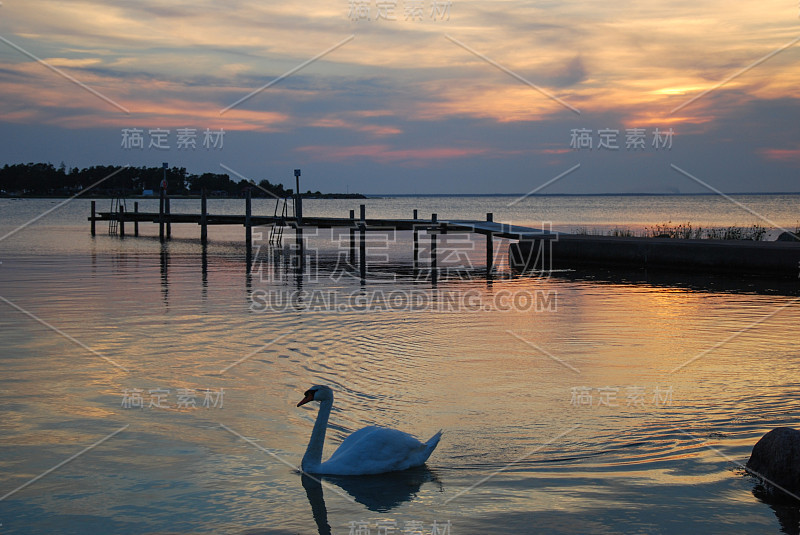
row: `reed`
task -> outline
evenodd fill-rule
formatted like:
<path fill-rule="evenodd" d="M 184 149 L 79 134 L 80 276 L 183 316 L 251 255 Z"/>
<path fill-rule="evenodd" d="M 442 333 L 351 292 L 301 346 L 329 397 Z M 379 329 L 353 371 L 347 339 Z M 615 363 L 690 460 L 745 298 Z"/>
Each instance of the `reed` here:
<path fill-rule="evenodd" d="M 656 225 L 652 227 L 645 227 L 643 237 L 651 237 L 681 239 L 704 239 L 727 240 L 742 240 L 759 241 L 763 240 L 768 229 L 758 224 L 754 224 L 748 227 L 731 226 L 725 227 L 712 227 L 708 228 L 698 227 L 693 227 L 690 222 L 677 224 L 668 223 Z"/>

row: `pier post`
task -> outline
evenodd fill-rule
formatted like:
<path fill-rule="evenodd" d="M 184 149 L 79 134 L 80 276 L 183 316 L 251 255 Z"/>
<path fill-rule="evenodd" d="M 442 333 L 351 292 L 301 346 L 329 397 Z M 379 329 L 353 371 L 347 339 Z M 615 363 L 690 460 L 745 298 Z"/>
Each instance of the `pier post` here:
<path fill-rule="evenodd" d="M 304 265 L 304 252 L 303 231 L 302 227 L 298 225 L 295 230 L 296 244 L 296 273 L 301 274 L 303 273 Z"/>
<path fill-rule="evenodd" d="M 246 239 L 246 244 L 249 251 L 252 245 L 252 233 L 251 218 L 252 214 L 251 209 L 251 192 L 248 187 L 246 191 L 245 221 Z"/>
<path fill-rule="evenodd" d="M 432 280 L 435 284 L 437 277 L 437 231 L 434 227 L 436 226 L 438 218 L 437 214 L 433 212 L 431 219 L 433 225 L 431 229 L 431 233 L 430 237 L 431 243 L 431 274 Z"/>
<path fill-rule="evenodd" d="M 201 230 L 201 235 L 200 237 L 202 245 L 207 243 L 207 194 L 205 189 L 202 189 L 201 198 L 201 216 L 200 220 Z"/>
<path fill-rule="evenodd" d="M 360 204 L 360 221 L 359 225 L 360 229 L 360 274 L 362 282 L 363 283 L 366 277 L 366 237 L 365 204 Z"/>
<path fill-rule="evenodd" d="M 413 231 L 413 267 L 415 270 L 418 268 L 419 250 L 419 232 L 415 223 Z M 416 220 L 418 219 L 418 210 L 414 208 L 413 213 L 413 219 Z"/>
<path fill-rule="evenodd" d="M 298 284 L 301 283 L 304 270 L 304 260 L 305 262 L 303 235 L 302 220 L 302 203 L 299 191 L 299 178 L 296 177 L 298 190 L 297 196 L 296 213 L 297 218 L 296 223 L 295 237 L 296 241 L 296 273 L 301 275 L 298 279 Z M 299 170 L 295 170 L 295 176 L 299 177 Z"/>
<path fill-rule="evenodd" d="M 164 230 L 164 216 L 165 194 L 165 189 L 161 188 L 160 194 L 159 213 L 159 238 L 162 243 L 165 237 Z"/>
<path fill-rule="evenodd" d="M 137 237 L 139 236 L 139 228 L 138 215 L 134 220 L 134 236 Z M 134 203 L 134 214 L 138 214 L 139 210 L 139 205 L 138 201 Z"/>
<path fill-rule="evenodd" d="M 355 211 L 351 209 L 349 214 L 352 224 L 349 230 L 349 262 L 351 265 L 355 265 L 355 231 L 356 227 L 355 218 Z"/>
<path fill-rule="evenodd" d="M 125 218 L 124 220 L 125 213 L 125 209 L 123 205 L 119 205 L 119 210 L 117 215 L 119 220 L 119 227 L 120 237 L 123 238 L 125 237 Z"/>
<path fill-rule="evenodd" d="M 252 214 L 251 209 L 251 191 L 249 187 L 246 189 L 245 204 L 245 217 L 246 249 L 246 272 L 248 275 L 251 271 L 252 263 L 252 231 L 251 218 Z"/>
<path fill-rule="evenodd" d="M 95 237 L 96 233 L 96 220 L 95 222 L 96 214 L 96 201 L 92 200 L 91 203 L 91 216 L 90 220 L 91 222 L 90 226 L 91 232 L 91 236 Z"/>
<path fill-rule="evenodd" d="M 490 232 L 486 234 L 486 264 L 487 274 L 491 273 L 493 269 L 494 254 L 493 239 L 493 233 Z M 486 213 L 486 222 L 493 222 L 493 213 Z"/>
<path fill-rule="evenodd" d="M 171 212 L 170 203 L 170 199 L 168 195 L 165 198 L 165 204 L 166 226 L 166 233 L 167 239 L 171 239 L 171 220 L 170 216 Z"/>

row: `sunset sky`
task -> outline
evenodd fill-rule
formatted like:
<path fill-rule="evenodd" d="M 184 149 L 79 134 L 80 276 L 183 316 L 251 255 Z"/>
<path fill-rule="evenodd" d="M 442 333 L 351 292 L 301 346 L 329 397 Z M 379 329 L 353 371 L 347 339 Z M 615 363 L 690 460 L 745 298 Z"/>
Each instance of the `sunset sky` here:
<path fill-rule="evenodd" d="M 573 169 L 539 193 L 709 192 L 709 187 L 728 192 L 800 191 L 800 6 L 796 0 L 621 2 L 572 1 L 402 0 L 270 2 L 260 1 L 92 1 L 4 0 L 0 8 L 1 164 L 40 161 L 84 167 L 97 164 L 176 165 L 194 172 L 226 172 L 222 165 L 248 178 L 293 185 L 292 169 L 303 168 L 302 189 L 372 193 L 526 193 Z M 123 129 L 142 129 L 144 148 L 123 147 Z M 179 129 L 196 129 L 195 148 L 178 147 Z M 205 129 L 224 132 L 222 146 L 203 147 Z M 165 148 L 150 147 L 155 129 L 167 130 Z M 593 149 L 571 146 L 579 129 Z M 654 131 L 674 133 L 654 147 Z"/>

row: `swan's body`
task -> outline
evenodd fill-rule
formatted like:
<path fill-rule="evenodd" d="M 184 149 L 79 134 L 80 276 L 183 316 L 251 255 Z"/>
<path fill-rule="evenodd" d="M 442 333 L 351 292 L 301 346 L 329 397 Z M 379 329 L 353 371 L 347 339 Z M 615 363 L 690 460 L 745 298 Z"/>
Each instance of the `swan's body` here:
<path fill-rule="evenodd" d="M 328 386 L 315 386 L 305 392 L 305 398 L 299 403 L 298 407 L 311 401 L 320 401 L 320 408 L 301 467 L 304 472 L 315 474 L 334 475 L 360 475 L 377 474 L 403 470 L 424 464 L 438 444 L 441 436 L 441 430 L 424 443 L 407 433 L 393 429 L 374 426 L 365 427 L 348 436 L 326 462 L 321 460 L 327 425 L 333 402 L 333 392 Z"/>

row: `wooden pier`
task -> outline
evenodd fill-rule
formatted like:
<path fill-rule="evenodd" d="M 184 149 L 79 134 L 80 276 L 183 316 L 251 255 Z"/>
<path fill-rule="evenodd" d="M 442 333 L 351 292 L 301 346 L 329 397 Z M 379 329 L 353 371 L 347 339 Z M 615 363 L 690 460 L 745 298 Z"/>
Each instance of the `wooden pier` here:
<path fill-rule="evenodd" d="M 248 189 L 244 202 L 244 215 L 234 214 L 209 214 L 207 210 L 207 198 L 204 192 L 201 198 L 199 214 L 174 214 L 170 212 L 169 198 L 162 192 L 158 212 L 140 212 L 135 202 L 133 211 L 126 211 L 121 204 L 116 211 L 97 212 L 95 202 L 91 201 L 91 214 L 89 218 L 92 236 L 96 235 L 96 221 L 107 222 L 116 226 L 119 237 L 126 237 L 126 223 L 134 223 L 134 236 L 139 236 L 139 223 L 153 223 L 159 225 L 159 237 L 162 242 L 171 238 L 171 224 L 194 224 L 200 226 L 200 241 L 205 244 L 208 238 L 207 227 L 211 225 L 226 225 L 243 226 L 245 230 L 245 244 L 249 259 L 251 255 L 253 227 L 293 228 L 295 233 L 297 255 L 302 263 L 303 228 L 349 228 L 350 263 L 356 265 L 356 233 L 359 234 L 359 254 L 362 280 L 366 273 L 366 232 L 391 230 L 413 232 L 413 263 L 416 268 L 419 261 L 419 231 L 429 234 L 431 255 L 430 266 L 435 276 L 437 265 L 437 235 L 452 233 L 472 233 L 486 236 L 486 265 L 487 275 L 494 270 L 494 237 L 515 240 L 540 242 L 556 238 L 556 233 L 546 230 L 494 222 L 492 213 L 487 213 L 485 220 L 457 220 L 439 219 L 435 212 L 429 219 L 420 219 L 416 209 L 409 219 L 366 218 L 366 205 L 361 203 L 357 219 L 354 210 L 350 210 L 349 217 L 318 217 L 302 215 L 302 197 L 295 196 L 295 210 L 291 216 L 284 213 L 268 216 L 253 215 L 251 195 Z"/>
<path fill-rule="evenodd" d="M 420 231 L 429 236 L 431 278 L 435 283 L 438 271 L 437 235 L 452 233 L 471 233 L 486 236 L 486 275 L 491 278 L 494 268 L 494 238 L 509 238 L 509 265 L 513 270 L 540 272 L 546 276 L 554 266 L 573 269 L 582 265 L 642 269 L 661 269 L 780 278 L 800 278 L 800 242 L 765 242 L 667 239 L 661 238 L 617 238 L 602 236 L 578 236 L 558 233 L 547 230 L 493 222 L 493 213 L 487 213 L 485 220 L 439 219 L 435 212 L 429 219 L 419 218 L 417 209 L 409 219 L 367 218 L 365 204 L 360 205 L 358 218 L 354 210 L 349 210 L 349 218 L 302 216 L 302 198 L 295 195 L 295 211 L 289 216 L 286 209 L 272 216 L 253 215 L 250 192 L 245 197 L 244 214 L 208 214 L 206 195 L 201 198 L 199 214 L 171 214 L 169 200 L 162 191 L 158 212 L 140 212 L 135 202 L 133 211 L 126 211 L 124 204 L 116 203 L 116 210 L 97 212 L 95 202 L 91 201 L 91 234 L 96 235 L 96 221 L 106 221 L 121 238 L 126 236 L 126 223 L 133 223 L 133 236 L 138 236 L 140 223 L 154 223 L 159 225 L 159 236 L 162 242 L 171 238 L 171 224 L 194 224 L 200 226 L 200 241 L 207 243 L 209 225 L 231 225 L 244 227 L 248 269 L 252 255 L 252 227 L 271 226 L 279 241 L 284 228 L 294 228 L 298 271 L 302 271 L 304 258 L 303 228 L 349 228 L 349 261 L 352 266 L 359 266 L 362 280 L 367 276 L 366 233 L 372 231 L 413 231 L 413 267 L 418 270 L 420 257 Z"/>

